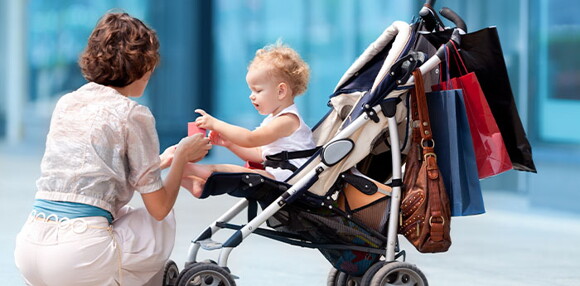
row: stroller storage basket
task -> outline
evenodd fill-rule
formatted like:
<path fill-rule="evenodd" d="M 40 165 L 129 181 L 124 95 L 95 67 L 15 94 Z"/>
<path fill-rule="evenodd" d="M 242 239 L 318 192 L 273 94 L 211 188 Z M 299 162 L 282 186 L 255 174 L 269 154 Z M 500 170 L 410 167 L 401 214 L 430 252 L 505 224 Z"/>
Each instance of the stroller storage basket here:
<path fill-rule="evenodd" d="M 361 222 L 357 222 L 357 219 L 349 218 L 347 214 L 335 208 L 323 208 L 306 210 L 302 208 L 298 208 L 290 205 L 276 213 L 273 217 L 278 224 L 275 228 L 280 231 L 293 233 L 318 246 L 316 247 L 331 264 L 337 269 L 350 275 L 360 276 L 372 265 L 380 259 L 386 241 L 386 237 L 367 227 Z M 369 205 L 368 208 L 375 208 L 389 201 L 383 198 L 381 203 Z M 362 208 L 355 213 L 359 213 L 366 208 Z"/>

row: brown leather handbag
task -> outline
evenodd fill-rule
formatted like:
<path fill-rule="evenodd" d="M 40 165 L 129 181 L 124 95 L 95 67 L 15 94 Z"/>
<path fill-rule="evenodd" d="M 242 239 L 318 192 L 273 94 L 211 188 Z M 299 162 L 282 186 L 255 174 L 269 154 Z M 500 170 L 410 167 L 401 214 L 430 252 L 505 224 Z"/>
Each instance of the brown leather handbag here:
<path fill-rule="evenodd" d="M 419 252 L 425 253 L 446 252 L 451 245 L 450 230 L 451 215 L 449 201 L 437 163 L 431 129 L 424 88 L 423 79 L 420 70 L 415 70 L 413 74 L 415 81 L 415 86 L 411 93 L 411 107 L 413 123 L 417 122 L 419 126 L 413 125 L 412 138 L 412 146 L 407 156 L 400 210 L 401 218 L 399 232 L 405 236 L 410 243 L 414 245 Z"/>

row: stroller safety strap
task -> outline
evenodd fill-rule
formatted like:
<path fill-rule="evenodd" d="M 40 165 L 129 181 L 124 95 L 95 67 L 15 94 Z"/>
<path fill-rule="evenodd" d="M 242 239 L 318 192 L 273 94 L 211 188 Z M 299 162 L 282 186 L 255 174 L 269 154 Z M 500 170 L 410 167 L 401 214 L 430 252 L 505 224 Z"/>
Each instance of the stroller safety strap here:
<path fill-rule="evenodd" d="M 266 156 L 266 159 L 264 163 L 264 166 L 268 167 L 286 169 L 290 170 L 294 173 L 299 168 L 288 161 L 290 160 L 310 157 L 316 153 L 321 147 L 319 146 L 312 149 L 296 151 L 283 151 L 279 153 L 271 155 Z"/>
<path fill-rule="evenodd" d="M 290 161 L 279 161 L 269 160 L 265 160 L 264 165 L 266 167 L 277 168 L 286 169 L 291 171 L 294 172 L 299 169 L 297 167 L 289 162 Z"/>

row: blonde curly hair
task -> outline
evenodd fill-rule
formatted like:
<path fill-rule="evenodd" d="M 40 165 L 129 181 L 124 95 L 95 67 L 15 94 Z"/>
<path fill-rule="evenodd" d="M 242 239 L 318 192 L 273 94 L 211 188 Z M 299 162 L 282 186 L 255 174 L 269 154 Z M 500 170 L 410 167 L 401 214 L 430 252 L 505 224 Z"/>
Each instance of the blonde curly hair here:
<path fill-rule="evenodd" d="M 272 66 L 271 74 L 280 80 L 287 83 L 292 91 L 294 96 L 297 96 L 305 92 L 309 83 L 310 71 L 309 65 L 305 62 L 295 50 L 284 44 L 279 41 L 274 44 L 268 45 L 261 49 L 257 50 L 254 58 L 248 66 L 248 70 L 249 70 L 258 66 Z"/>

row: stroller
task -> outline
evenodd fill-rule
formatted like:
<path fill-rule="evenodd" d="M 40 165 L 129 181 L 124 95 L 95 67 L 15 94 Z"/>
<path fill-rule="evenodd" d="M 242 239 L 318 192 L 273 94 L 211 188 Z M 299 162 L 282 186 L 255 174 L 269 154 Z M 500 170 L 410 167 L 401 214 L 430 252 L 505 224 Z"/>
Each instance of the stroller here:
<path fill-rule="evenodd" d="M 293 245 L 318 249 L 333 266 L 328 276 L 328 285 L 428 285 L 426 277 L 416 265 L 404 262 L 405 252 L 400 250 L 397 238 L 404 157 L 409 148 L 411 124 L 408 95 L 413 82 L 411 74 L 418 67 L 424 75 L 440 63 L 441 56 L 426 57 L 434 51 L 417 51 L 420 30 L 433 29 L 430 25 L 442 26 L 433 10 L 430 2 L 426 4 L 421 12 L 422 18 L 411 25 L 398 21 L 393 23 L 361 55 L 343 75 L 330 99 L 330 110 L 312 130 L 318 149 L 281 154 L 280 158 L 309 157 L 308 161 L 303 165 L 285 182 L 280 182 L 252 173 L 214 173 L 206 182 L 202 197 L 226 193 L 241 199 L 192 241 L 184 269 L 180 272 L 173 261 L 166 264 L 164 285 L 236 285 L 228 266 L 228 258 L 233 249 L 252 233 Z M 218 261 L 197 261 L 199 249 L 220 251 Z M 217 242 L 211 239 L 222 228 L 236 231 L 224 242 Z M 248 222 L 244 225 L 236 225 L 229 222 L 247 208 Z M 444 16 L 456 24 L 464 22 L 450 10 Z M 261 228 L 265 222 L 269 228 Z M 258 204 L 262 210 L 258 213 Z"/>

